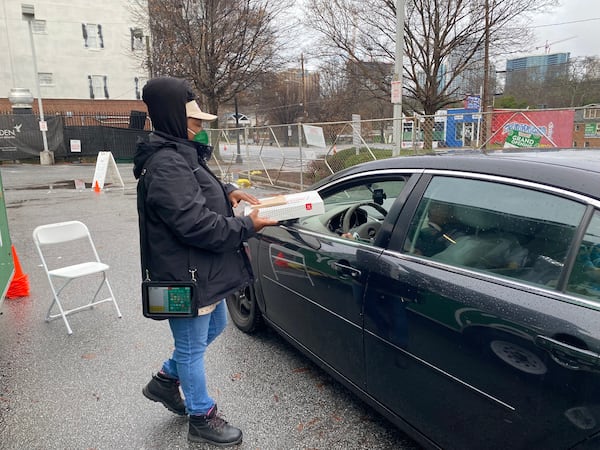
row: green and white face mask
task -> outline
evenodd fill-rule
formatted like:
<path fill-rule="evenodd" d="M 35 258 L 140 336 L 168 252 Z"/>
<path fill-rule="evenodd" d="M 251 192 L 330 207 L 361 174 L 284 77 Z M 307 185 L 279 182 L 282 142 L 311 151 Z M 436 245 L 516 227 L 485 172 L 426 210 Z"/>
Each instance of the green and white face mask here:
<path fill-rule="evenodd" d="M 195 134 L 192 140 L 196 142 L 198 142 L 207 145 L 209 144 L 208 134 L 205 130 L 201 130 Z M 189 128 L 188 129 L 189 132 L 194 133 L 192 132 L 194 131 Z"/>

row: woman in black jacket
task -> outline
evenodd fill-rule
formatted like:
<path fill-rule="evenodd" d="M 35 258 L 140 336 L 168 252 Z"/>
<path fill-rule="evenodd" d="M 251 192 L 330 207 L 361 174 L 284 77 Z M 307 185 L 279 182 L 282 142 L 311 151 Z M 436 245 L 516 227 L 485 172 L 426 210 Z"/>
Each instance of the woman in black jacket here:
<path fill-rule="evenodd" d="M 252 273 L 249 261 L 243 248 L 243 242 L 265 226 L 276 225 L 276 221 L 258 217 L 257 210 L 245 217 L 234 217 L 232 206 L 243 200 L 256 205 L 257 199 L 231 185 L 223 185 L 209 169 L 206 162 L 211 156 L 212 147 L 193 141 L 195 119 L 186 117 L 186 103 L 194 102 L 193 109 L 198 110 L 193 94 L 184 80 L 166 77 L 150 80 L 143 89 L 143 96 L 155 131 L 149 136 L 149 142 L 139 143 L 134 158 L 134 174 L 138 181 L 138 206 L 142 273 L 143 279 L 163 282 L 174 281 L 193 281 L 196 285 L 199 315 L 192 318 L 168 318 L 175 343 L 175 349 L 171 358 L 165 361 L 161 369 L 143 389 L 143 393 L 147 398 L 161 403 L 171 411 L 181 415 L 189 414 L 189 440 L 224 445 L 234 445 L 242 441 L 242 431 L 230 425 L 218 415 L 216 404 L 207 392 L 204 365 L 204 354 L 207 347 L 223 330 L 226 324 L 226 307 L 223 299 L 251 282 Z M 179 386 L 183 389 L 185 404 L 181 398 Z"/>

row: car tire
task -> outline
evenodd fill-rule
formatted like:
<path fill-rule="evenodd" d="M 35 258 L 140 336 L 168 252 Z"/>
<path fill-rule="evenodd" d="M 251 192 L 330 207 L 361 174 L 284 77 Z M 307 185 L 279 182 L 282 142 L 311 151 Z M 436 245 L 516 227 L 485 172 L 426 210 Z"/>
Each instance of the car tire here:
<path fill-rule="evenodd" d="M 238 329 L 249 334 L 257 331 L 263 327 L 262 315 L 258 306 L 252 287 L 246 287 L 245 289 L 229 296 L 226 301 L 228 310 L 232 321 Z"/>

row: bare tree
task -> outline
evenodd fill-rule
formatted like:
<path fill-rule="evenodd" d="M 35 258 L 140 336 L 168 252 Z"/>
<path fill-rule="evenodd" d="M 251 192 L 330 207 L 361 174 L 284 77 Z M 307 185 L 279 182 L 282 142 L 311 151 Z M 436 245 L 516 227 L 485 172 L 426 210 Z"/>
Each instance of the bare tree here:
<path fill-rule="evenodd" d="M 145 24 L 151 35 L 150 62 L 153 76 L 170 75 L 188 79 L 210 113 L 217 114 L 220 105 L 232 100 L 235 96 L 252 87 L 260 75 L 281 65 L 281 54 L 285 46 L 283 38 L 291 22 L 285 25 L 278 21 L 290 3 L 289 0 L 138 0 L 133 12 L 141 26 Z"/>
<path fill-rule="evenodd" d="M 263 118 L 265 124 L 278 125 L 319 120 L 321 99 L 320 86 L 320 74 L 307 71 L 303 73 L 301 69 L 289 68 L 282 71 L 265 73 L 259 80 L 253 91 L 256 105 L 260 105 L 256 115 Z M 289 145 L 290 137 L 287 129 L 277 127 L 273 130 L 280 133 L 279 138 Z"/>
<path fill-rule="evenodd" d="M 497 56 L 508 48 L 523 48 L 531 32 L 525 27 L 527 16 L 556 4 L 557 0 L 406 0 L 406 19 L 404 25 L 404 80 L 405 94 L 416 99 L 424 114 L 433 115 L 436 111 L 457 101 L 461 77 L 469 70 L 477 69 L 483 72 L 486 42 L 492 54 Z M 384 74 L 371 70 L 365 62 L 371 57 L 383 62 L 393 62 L 395 57 L 396 13 L 396 0 L 308 0 L 309 25 L 324 36 L 320 46 L 330 53 L 336 53 L 362 67 L 364 77 L 384 92 L 390 93 L 390 84 Z"/>

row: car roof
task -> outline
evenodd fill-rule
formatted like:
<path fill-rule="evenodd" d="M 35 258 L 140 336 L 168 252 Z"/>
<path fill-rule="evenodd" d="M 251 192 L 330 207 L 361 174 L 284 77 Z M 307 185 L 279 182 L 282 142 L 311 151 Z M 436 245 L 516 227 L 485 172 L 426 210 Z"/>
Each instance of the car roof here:
<path fill-rule="evenodd" d="M 579 193 L 600 199 L 600 151 L 595 151 L 564 149 L 566 150 L 496 152 L 485 154 L 479 153 L 441 154 L 422 156 L 403 156 L 369 162 L 357 165 L 336 173 L 318 183 L 316 187 L 346 176 L 375 170 L 404 169 L 421 169 L 444 170 L 479 173 L 514 178 L 556 187 Z"/>

